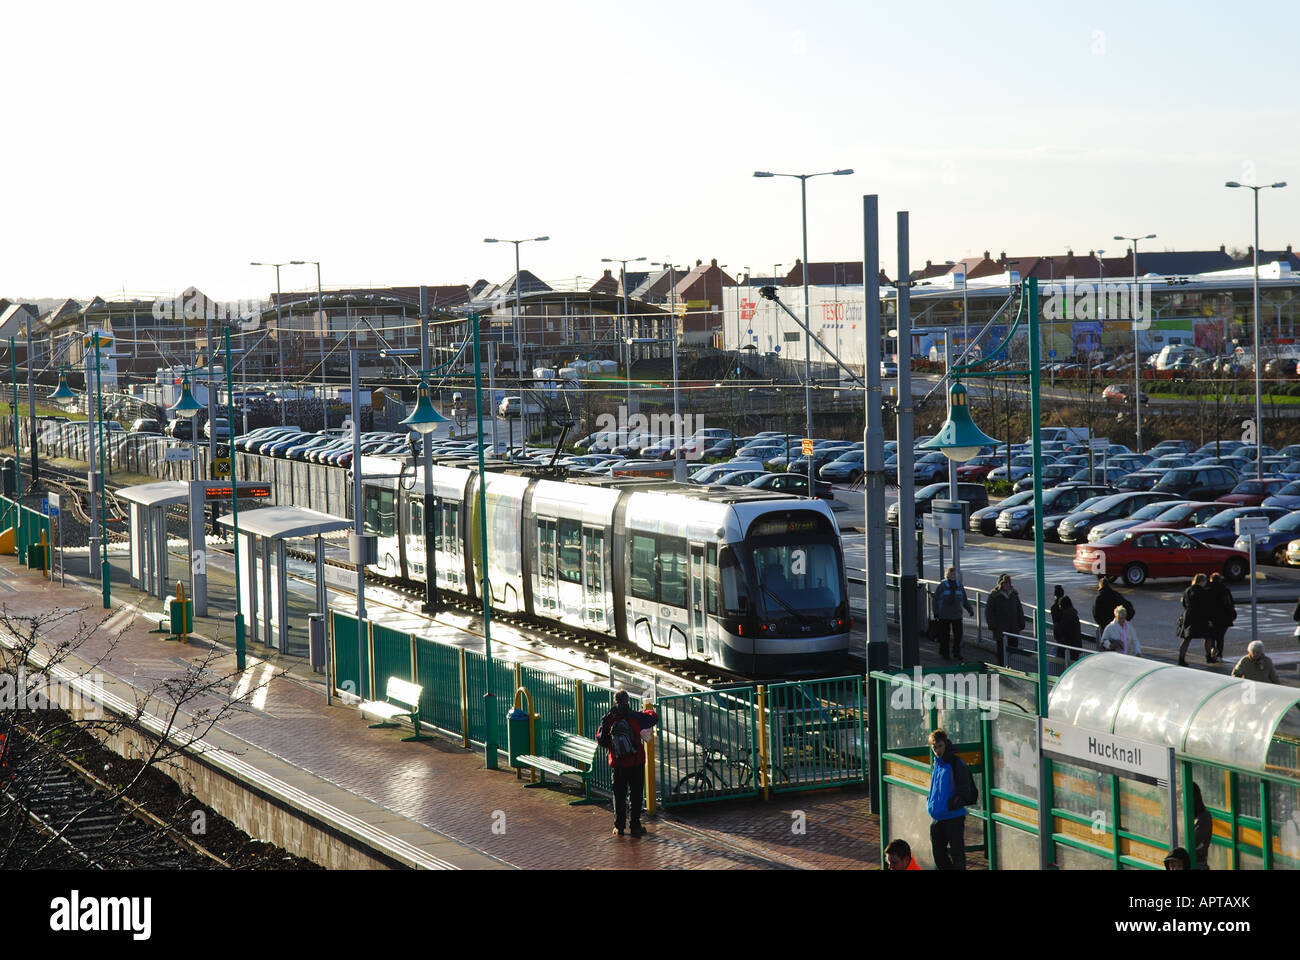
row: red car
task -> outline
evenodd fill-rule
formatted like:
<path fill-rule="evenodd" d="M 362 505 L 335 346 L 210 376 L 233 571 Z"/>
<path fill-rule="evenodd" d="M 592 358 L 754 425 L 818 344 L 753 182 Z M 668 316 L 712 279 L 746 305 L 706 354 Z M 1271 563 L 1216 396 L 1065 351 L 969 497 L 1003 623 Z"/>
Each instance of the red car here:
<path fill-rule="evenodd" d="M 956 467 L 956 479 L 961 482 L 981 482 L 986 480 L 989 472 L 996 467 L 1005 463 L 1005 459 L 992 455 L 985 455 L 976 457 Z"/>
<path fill-rule="evenodd" d="M 1178 531 L 1131 528 L 1115 533 L 1093 544 L 1078 544 L 1073 565 L 1078 572 L 1104 575 L 1113 580 L 1120 578 L 1129 586 L 1139 586 L 1148 579 L 1192 577 L 1196 574 L 1221 572 L 1230 582 L 1245 579 L 1249 568 L 1249 556 L 1246 552 L 1232 548 L 1204 544 Z"/>
<path fill-rule="evenodd" d="M 1106 387 L 1102 393 L 1102 399 L 1107 402 L 1114 403 L 1131 404 L 1133 393 L 1131 386 L 1118 384 L 1113 384 Z M 1140 403 L 1145 404 L 1150 400 L 1145 393 L 1139 393 Z"/>
<path fill-rule="evenodd" d="M 1218 498 L 1218 502 L 1235 506 L 1259 506 L 1266 499 L 1277 493 L 1285 486 L 1288 481 L 1277 478 L 1266 478 L 1262 480 L 1256 479 L 1243 480 L 1234 487 L 1230 493 Z"/>
<path fill-rule="evenodd" d="M 1204 502 L 1188 501 L 1168 509 L 1153 520 L 1145 522 L 1131 529 L 1138 529 L 1138 526 L 1144 531 L 1188 528 L 1202 524 L 1221 511 L 1229 508 L 1226 504 L 1215 502 Z"/>

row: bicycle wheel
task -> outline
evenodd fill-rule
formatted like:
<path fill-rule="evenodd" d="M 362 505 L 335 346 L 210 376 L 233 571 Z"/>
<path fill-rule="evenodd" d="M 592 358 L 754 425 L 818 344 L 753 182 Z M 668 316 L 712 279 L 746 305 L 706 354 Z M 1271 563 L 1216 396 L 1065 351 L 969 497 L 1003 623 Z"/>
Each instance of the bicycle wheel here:
<path fill-rule="evenodd" d="M 694 797 L 706 795 L 712 793 L 713 789 L 710 777 L 705 770 L 700 770 L 682 777 L 677 783 L 673 791 L 674 796 L 678 797 L 685 796 Z"/>

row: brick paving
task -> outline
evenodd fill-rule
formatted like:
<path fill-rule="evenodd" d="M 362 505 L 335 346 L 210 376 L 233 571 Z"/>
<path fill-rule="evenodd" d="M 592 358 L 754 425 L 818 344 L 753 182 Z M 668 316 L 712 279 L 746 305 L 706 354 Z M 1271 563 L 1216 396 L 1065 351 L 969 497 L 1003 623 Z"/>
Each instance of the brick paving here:
<path fill-rule="evenodd" d="M 241 760 L 263 769 L 297 768 L 350 802 L 336 804 L 375 827 L 411 843 L 438 842 L 438 855 L 453 864 L 473 867 L 654 869 L 857 869 L 878 867 L 879 830 L 865 790 L 847 788 L 778 795 L 769 801 L 747 800 L 679 807 L 646 820 L 652 834 L 642 839 L 613 837 L 611 806 L 569 806 L 576 793 L 562 788 L 526 789 L 511 769 L 485 770 L 482 755 L 443 738 L 405 744 L 398 729 L 369 729 L 353 707 L 325 704 L 323 683 L 302 661 L 252 645 L 249 657 L 263 657 L 280 671 L 253 705 L 238 704 L 221 723 L 221 733 L 242 743 Z M 214 668 L 234 675 L 234 655 L 221 638 L 229 636 L 229 625 L 201 619 L 195 625 L 201 636 L 186 647 L 149 632 L 150 626 L 131 607 L 154 610 L 160 602 L 122 584 L 114 584 L 114 612 L 101 610 L 98 586 L 71 575 L 62 589 L 6 556 L 0 560 L 0 602 L 10 614 L 29 615 L 57 608 L 80 609 L 87 624 L 111 617 L 77 652 L 83 661 L 103 658 L 102 671 L 143 691 L 179 674 L 187 661 L 213 650 L 221 656 Z M 53 624 L 44 639 L 54 642 L 72 632 L 76 617 Z M 194 708 L 227 706 L 229 700 L 215 695 Z M 253 682 L 260 681 L 266 667 L 249 659 Z"/>

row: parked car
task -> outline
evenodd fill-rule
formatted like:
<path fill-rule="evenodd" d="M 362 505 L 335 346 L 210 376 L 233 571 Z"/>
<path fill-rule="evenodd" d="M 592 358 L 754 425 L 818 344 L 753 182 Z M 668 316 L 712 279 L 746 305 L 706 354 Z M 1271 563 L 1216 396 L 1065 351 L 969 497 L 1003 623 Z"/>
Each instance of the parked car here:
<path fill-rule="evenodd" d="M 979 455 L 971 459 L 959 464 L 956 469 L 957 480 L 973 482 L 986 480 L 989 471 L 1000 465 L 1005 463 L 1005 458 L 1001 458 L 995 455 Z"/>
<path fill-rule="evenodd" d="M 1129 405 L 1132 403 L 1133 388 L 1126 384 L 1113 384 L 1106 387 L 1102 393 L 1102 398 L 1105 402 Z M 1145 404 L 1149 402 L 1148 396 L 1144 393 L 1139 393 L 1140 403 Z"/>
<path fill-rule="evenodd" d="M 996 522 L 998 517 L 1004 510 L 1021 506 L 1027 503 L 1032 506 L 1033 492 L 1030 490 L 1012 494 L 996 504 L 972 511 L 967 520 L 967 528 L 970 532 L 985 535 L 994 535 L 996 531 Z"/>
<path fill-rule="evenodd" d="M 819 478 L 828 482 L 853 483 L 863 476 L 864 468 L 864 456 L 861 450 L 854 450 L 842 454 L 834 460 L 822 467 L 818 473 Z"/>
<path fill-rule="evenodd" d="M 1239 581 L 1245 577 L 1249 568 L 1249 555 L 1235 548 L 1204 544 L 1179 531 L 1145 531 L 1139 528 L 1119 531 L 1096 543 L 1077 545 L 1074 563 L 1075 570 L 1086 573 L 1099 573 L 1112 579 L 1121 578 L 1130 587 L 1140 586 L 1148 579 L 1193 577 L 1198 573 L 1222 572 L 1228 580 Z"/>
<path fill-rule="evenodd" d="M 1293 511 L 1273 522 L 1266 533 L 1255 537 L 1256 563 L 1269 563 L 1280 566 L 1286 565 L 1287 546 L 1300 535 L 1300 511 Z M 1235 549 L 1249 552 L 1250 536 L 1239 536 L 1232 544 Z"/>
<path fill-rule="evenodd" d="M 1047 464 L 1042 469 L 1042 489 L 1048 490 L 1068 481 L 1076 471 L 1074 467 L 1064 464 Z M 1016 481 L 1013 485 L 1013 493 L 1028 489 L 1032 490 L 1034 486 L 1034 479 L 1031 473 Z"/>
<path fill-rule="evenodd" d="M 1096 524 L 1129 516 L 1148 503 L 1171 499 L 1167 496 L 1149 491 L 1139 492 L 1117 493 L 1103 498 L 1063 519 L 1057 527 L 1057 533 L 1062 543 L 1080 543 L 1086 541 L 1088 531 Z"/>
<path fill-rule="evenodd" d="M 1230 493 L 1218 498 L 1219 502 L 1236 505 L 1247 506 L 1255 506 L 1261 504 L 1270 497 L 1278 493 L 1287 485 L 1284 480 L 1272 478 L 1265 478 L 1264 480 L 1250 479 L 1244 479 L 1235 486 Z"/>
<path fill-rule="evenodd" d="M 762 476 L 747 485 L 752 488 L 792 494 L 798 496 L 807 496 L 808 488 L 808 479 L 806 475 L 794 473 L 775 473 Z M 835 499 L 831 485 L 819 480 L 815 480 L 814 496 L 819 499 Z"/>
<path fill-rule="evenodd" d="M 1223 545 L 1230 545 L 1236 541 L 1235 522 L 1238 518 L 1261 517 L 1267 518 L 1270 524 L 1280 519 L 1289 512 L 1279 508 L 1256 506 L 1248 507 L 1230 507 L 1218 513 L 1203 524 L 1184 529 L 1182 532 L 1202 542 Z"/>
<path fill-rule="evenodd" d="M 725 474 L 716 479 L 714 483 L 725 486 L 746 486 L 767 475 L 766 471 L 758 469 L 744 469 Z"/>
<path fill-rule="evenodd" d="M 920 486 L 936 482 L 947 477 L 949 460 L 944 454 L 937 452 L 930 452 L 914 461 L 914 481 L 916 485 Z"/>
<path fill-rule="evenodd" d="M 1101 488 L 1083 485 L 1057 486 L 1044 492 L 1042 500 L 1044 518 L 1066 516 L 1078 509 L 1080 505 L 1100 492 Z M 1033 504 L 1032 496 L 1026 503 L 1006 508 L 997 517 L 995 524 L 996 533 L 1003 536 L 1032 538 L 1033 534 Z"/>
<path fill-rule="evenodd" d="M 1239 475 L 1230 468 L 1194 466 L 1176 469 L 1168 472 L 1165 477 L 1151 489 L 1155 492 L 1163 493 L 1189 500 L 1205 500 L 1214 499 L 1228 494 L 1239 481 Z"/>
<path fill-rule="evenodd" d="M 132 433 L 144 432 L 142 433 L 161 434 L 163 431 L 163 426 L 160 420 L 152 418 L 136 418 L 128 429 Z"/>
<path fill-rule="evenodd" d="M 1171 500 L 1167 501 L 1157 501 L 1144 506 L 1129 516 L 1094 525 L 1087 535 L 1087 542 L 1096 542 L 1113 533 L 1155 520 L 1160 516 L 1172 508 L 1180 505 L 1182 501 Z"/>
<path fill-rule="evenodd" d="M 931 512 L 934 499 L 947 500 L 950 488 L 948 482 L 936 482 L 918 489 L 914 496 L 916 515 L 916 525 L 919 530 L 923 524 L 923 516 Z M 971 514 L 988 506 L 988 490 L 982 484 L 972 483 L 959 483 L 956 488 L 959 501 L 963 503 L 963 510 L 968 522 Z M 898 502 L 893 502 L 887 510 L 887 524 L 896 526 L 899 522 L 899 511 Z"/>
<path fill-rule="evenodd" d="M 1142 522 L 1143 529 L 1186 529 L 1204 523 L 1217 514 L 1228 508 L 1225 504 L 1214 502 L 1182 501 L 1169 508 L 1151 520 Z"/>
<path fill-rule="evenodd" d="M 1116 489 L 1122 492 L 1133 491 L 1142 491 L 1149 490 L 1164 477 L 1165 471 L 1159 470 L 1139 470 L 1121 477 L 1114 485 Z"/>

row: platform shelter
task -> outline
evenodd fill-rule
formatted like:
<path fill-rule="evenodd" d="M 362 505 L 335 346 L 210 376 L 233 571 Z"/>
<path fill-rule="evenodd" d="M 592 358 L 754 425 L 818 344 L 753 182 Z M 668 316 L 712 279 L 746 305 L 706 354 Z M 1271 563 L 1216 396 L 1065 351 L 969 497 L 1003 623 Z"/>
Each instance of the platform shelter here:
<path fill-rule="evenodd" d="M 130 581 L 132 586 L 162 600 L 170 593 L 167 539 L 167 511 L 170 506 L 189 503 L 191 483 L 179 481 L 163 481 L 153 483 L 124 487 L 115 493 L 116 498 L 130 504 L 128 512 L 128 529 L 130 537 Z"/>

